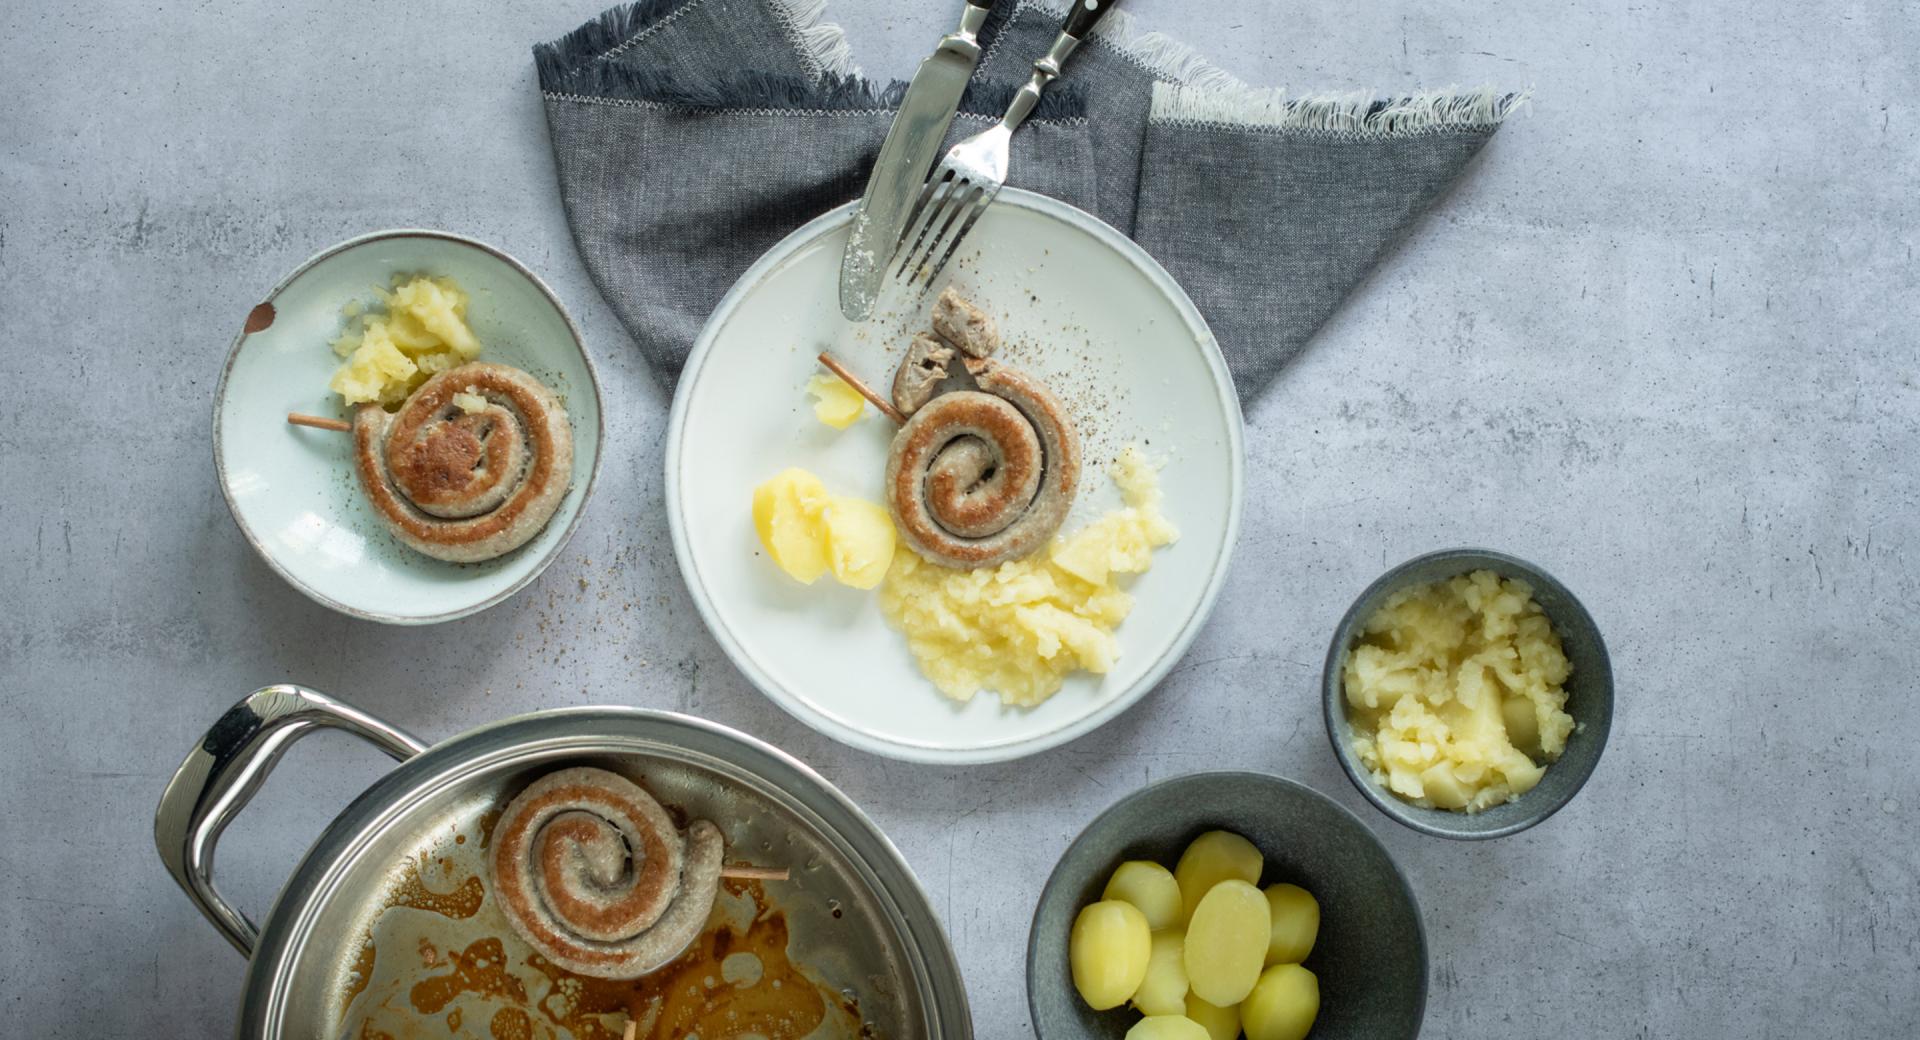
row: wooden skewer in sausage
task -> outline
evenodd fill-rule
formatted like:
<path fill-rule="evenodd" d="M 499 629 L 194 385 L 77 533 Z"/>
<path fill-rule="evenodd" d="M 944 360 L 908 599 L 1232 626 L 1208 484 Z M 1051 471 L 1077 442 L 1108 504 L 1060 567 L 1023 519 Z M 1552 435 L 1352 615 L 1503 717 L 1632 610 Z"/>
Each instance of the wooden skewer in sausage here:
<path fill-rule="evenodd" d="M 722 876 L 784 881 L 785 869 L 722 866 L 725 841 L 718 827 L 706 820 L 691 821 L 683 834 L 656 800 L 631 780 L 600 768 L 576 767 L 556 771 L 534 781 L 507 805 L 491 835 L 489 863 L 494 897 L 511 926 L 541 954 L 568 971 L 618 980 L 642 977 L 674 960 L 700 935 L 710 915 Z"/>
<path fill-rule="evenodd" d="M 290 412 L 289 424 L 354 434 L 354 466 L 372 509 L 395 537 L 418 552 L 452 562 L 478 562 L 499 557 L 533 539 L 553 517 L 572 482 L 573 435 L 564 406 L 550 390 L 522 370 L 490 363 L 471 363 L 432 376 L 391 415 L 377 404 L 360 404 L 350 422 Z"/>

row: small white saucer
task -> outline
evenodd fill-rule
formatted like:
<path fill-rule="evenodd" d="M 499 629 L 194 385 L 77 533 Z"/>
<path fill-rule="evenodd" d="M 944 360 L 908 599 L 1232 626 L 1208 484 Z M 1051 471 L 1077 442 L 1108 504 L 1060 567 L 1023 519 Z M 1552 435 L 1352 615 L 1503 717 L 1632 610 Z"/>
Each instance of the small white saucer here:
<path fill-rule="evenodd" d="M 221 489 L 239 529 L 271 568 L 311 599 L 353 617 L 394 624 L 429 624 L 460 618 L 499 603 L 536 578 L 569 540 L 598 471 L 602 425 L 597 379 L 578 330 L 548 287 L 517 261 L 491 246 L 460 236 L 431 230 L 388 230 L 363 235 L 325 250 L 300 265 L 253 310 L 231 351 L 216 392 L 213 425 L 215 462 Z M 548 526 L 528 544 L 498 559 L 478 564 L 451 564 L 416 553 L 391 537 L 364 500 L 352 467 L 350 435 L 287 425 L 289 411 L 345 418 L 339 399 L 326 386 L 339 361 L 328 345 L 344 329 L 343 306 L 354 300 L 370 306 L 397 275 L 416 273 L 451 276 L 469 293 L 468 321 L 483 346 L 482 359 L 522 368 L 551 387 L 566 405 L 575 440 L 573 487 Z"/>
<path fill-rule="evenodd" d="M 830 349 L 885 392 L 912 329 L 925 327 L 929 298 L 883 298 L 873 320 L 852 326 L 839 313 L 836 284 L 853 207 L 838 209 L 797 230 L 758 261 L 723 299 L 698 340 L 677 390 L 666 455 L 666 494 L 676 553 L 696 607 L 734 663 L 766 696 L 823 733 L 872 753 L 923 762 L 987 762 L 1034 754 L 1085 734 L 1120 714 L 1160 681 L 1189 647 L 1217 597 L 1237 535 L 1243 486 L 1242 417 L 1223 358 L 1201 315 L 1173 279 L 1137 245 L 1087 213 L 1044 196 L 1008 189 L 981 219 L 935 292 L 949 280 L 1000 321 L 1006 362 L 1043 378 L 1076 417 L 1084 447 L 1084 477 L 1068 530 L 1121 505 L 1105 465 L 1131 442 L 1167 464 L 1160 475 L 1168 514 L 1182 534 L 1132 586 L 1136 608 L 1118 630 L 1120 657 L 1110 675 L 1075 674 L 1053 698 L 1033 709 L 1007 709 L 989 692 L 961 705 L 943 696 L 921 675 L 901 636 L 882 618 L 877 596 L 824 581 L 805 588 L 782 574 L 760 550 L 749 512 L 754 487 L 787 466 L 810 468 L 835 492 L 879 501 L 892 427 L 873 411 L 847 431 L 833 431 L 815 420 L 803 389 L 821 350 Z"/>

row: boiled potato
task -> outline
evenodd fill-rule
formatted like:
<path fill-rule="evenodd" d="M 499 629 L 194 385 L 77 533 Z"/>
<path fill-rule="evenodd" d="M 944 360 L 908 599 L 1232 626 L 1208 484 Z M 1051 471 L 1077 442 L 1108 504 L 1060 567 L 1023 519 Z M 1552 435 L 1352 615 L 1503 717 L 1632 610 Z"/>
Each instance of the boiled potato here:
<path fill-rule="evenodd" d="M 1207 1031 L 1211 1040 L 1237 1040 L 1241 1031 L 1240 1013 L 1237 1006 L 1217 1007 L 1189 993 L 1186 999 L 1186 1017 L 1202 1025 Z"/>
<path fill-rule="evenodd" d="M 1185 915 L 1190 918 L 1202 898 L 1221 881 L 1235 878 L 1253 885 L 1258 882 L 1263 868 L 1263 855 L 1243 836 L 1225 831 L 1212 831 L 1200 835 L 1184 851 L 1173 872 L 1182 896 Z"/>
<path fill-rule="evenodd" d="M 1311 971 L 1297 964 L 1283 964 L 1267 968 L 1240 1009 L 1247 1040 L 1303 1040 L 1312 1028 L 1319 1009 L 1319 994 L 1317 978 Z"/>
<path fill-rule="evenodd" d="M 1271 937 L 1271 911 L 1265 894 L 1245 880 L 1229 879 L 1214 886 L 1200 901 L 1191 918 L 1185 935 L 1184 958 L 1191 992 L 1217 1007 L 1237 1004 L 1251 992 L 1259 978 Z"/>
<path fill-rule="evenodd" d="M 838 430 L 845 430 L 861 417 L 867 402 L 854 388 L 834 375 L 816 374 L 809 381 L 805 390 L 814 397 L 813 411 L 821 423 Z"/>
<path fill-rule="evenodd" d="M 1160 864 L 1149 861 L 1137 860 L 1123 863 L 1115 870 L 1102 895 L 1102 899 L 1126 901 L 1144 913 L 1152 930 L 1157 931 L 1185 923 L 1185 914 L 1180 888 L 1172 873 Z"/>
<path fill-rule="evenodd" d="M 1144 917 L 1137 908 L 1116 899 L 1088 904 L 1076 917 L 1069 939 L 1069 961 L 1075 989 L 1092 1009 L 1101 1010 L 1117 1007 L 1132 997 L 1146 975 L 1151 949 L 1151 934 Z"/>
<path fill-rule="evenodd" d="M 1508 695 L 1501 701 L 1502 717 L 1509 742 L 1517 749 L 1535 759 L 1543 757 L 1540 745 L 1540 735 L 1537 710 L 1534 702 L 1522 695 Z"/>
<path fill-rule="evenodd" d="M 1210 1035 L 1204 1027 L 1181 1015 L 1154 1015 L 1143 1018 L 1126 1032 L 1124 1040 L 1210 1040 Z"/>
<path fill-rule="evenodd" d="M 833 575 L 840 583 L 856 589 L 869 590 L 878 586 L 886 575 L 896 549 L 896 529 L 886 508 L 875 503 L 859 499 L 835 496 L 830 499 L 822 514 L 828 558 Z"/>
<path fill-rule="evenodd" d="M 1132 998 L 1132 1004 L 1145 1015 L 1179 1015 L 1184 1013 L 1188 984 L 1184 963 L 1184 934 L 1178 930 L 1165 930 L 1152 933 L 1148 966 L 1145 976 Z"/>
<path fill-rule="evenodd" d="M 830 498 L 823 484 L 811 473 L 796 468 L 786 470 L 756 488 L 753 497 L 752 516 L 761 543 L 775 563 L 793 579 L 810 585 L 830 568 L 822 514 Z"/>
<path fill-rule="evenodd" d="M 1270 886 L 1264 892 L 1269 904 L 1271 919 L 1270 940 L 1265 959 L 1265 965 L 1302 963 L 1313 948 L 1320 922 L 1320 909 L 1314 895 L 1297 886 L 1283 883 Z"/>

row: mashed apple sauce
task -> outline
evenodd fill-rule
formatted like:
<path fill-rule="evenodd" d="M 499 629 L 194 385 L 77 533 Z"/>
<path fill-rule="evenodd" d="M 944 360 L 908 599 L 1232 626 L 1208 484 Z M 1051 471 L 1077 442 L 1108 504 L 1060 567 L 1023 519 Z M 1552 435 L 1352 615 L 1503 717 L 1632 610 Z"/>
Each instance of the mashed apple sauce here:
<path fill-rule="evenodd" d="M 947 696 L 965 702 L 984 689 L 999 693 L 1004 705 L 1025 707 L 1041 704 L 1060 688 L 1068 674 L 1079 669 L 1104 675 L 1119 655 L 1115 630 L 1131 611 L 1133 598 L 1118 582 L 1120 576 L 1148 571 L 1154 549 L 1173 543 L 1179 534 L 1164 514 L 1156 469 L 1141 451 L 1130 447 L 1110 466 L 1110 474 L 1122 495 L 1124 506 L 1036 554 L 970 572 L 936 565 L 910 550 L 897 552 L 879 595 L 883 614 L 904 634 L 923 673 Z"/>
<path fill-rule="evenodd" d="M 1526 583 L 1483 570 L 1395 593 L 1366 620 L 1344 669 L 1344 690 L 1354 731 L 1352 750 L 1377 781 L 1410 804 L 1472 813 L 1513 800 L 1537 785 L 1547 766 L 1559 758 L 1575 723 L 1567 713 L 1564 683 L 1572 671 L 1559 639 Z"/>

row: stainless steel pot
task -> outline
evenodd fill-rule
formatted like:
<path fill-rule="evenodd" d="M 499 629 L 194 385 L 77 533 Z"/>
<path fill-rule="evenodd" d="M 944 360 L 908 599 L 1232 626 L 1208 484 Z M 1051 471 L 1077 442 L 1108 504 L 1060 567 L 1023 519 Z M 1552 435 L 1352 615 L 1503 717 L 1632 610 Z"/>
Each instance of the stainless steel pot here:
<path fill-rule="evenodd" d="M 855 999 L 865 1026 L 877 1037 L 971 1038 L 972 1030 L 964 985 L 949 943 L 913 874 L 893 845 L 859 809 L 810 768 L 764 742 L 702 720 L 661 712 L 614 708 L 561 709 L 519 716 L 428 746 L 396 728 L 314 690 L 280 684 L 251 694 L 217 721 L 166 787 L 156 816 L 156 840 L 163 863 L 208 919 L 249 959 L 237 1035 L 248 1038 L 334 1038 L 350 1026 L 347 1007 L 369 968 L 355 961 L 412 864 L 468 862 L 475 869 L 490 814 L 535 776 L 565 762 L 614 769 L 641 781 L 666 803 L 722 824 L 734 855 L 792 868 L 793 881 L 768 885 L 787 921 L 793 959 Z M 402 763 L 351 803 L 316 840 L 258 927 L 220 896 L 212 881 L 213 854 L 222 829 L 239 813 L 292 742 L 318 728 L 341 729 L 366 739 Z"/>

